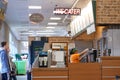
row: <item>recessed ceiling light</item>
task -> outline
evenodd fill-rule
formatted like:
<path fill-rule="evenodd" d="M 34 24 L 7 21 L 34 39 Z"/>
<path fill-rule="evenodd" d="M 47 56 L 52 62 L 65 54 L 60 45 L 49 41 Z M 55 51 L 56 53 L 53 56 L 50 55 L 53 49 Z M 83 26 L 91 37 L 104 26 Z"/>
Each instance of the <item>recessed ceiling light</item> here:
<path fill-rule="evenodd" d="M 34 34 L 30 32 L 26 32 L 28 33 L 19 33 L 22 34 L 29 34 L 27 35 L 32 34 Z"/>
<path fill-rule="evenodd" d="M 54 32 L 53 30 L 46 30 L 42 31 L 35 31 L 38 33 L 43 33 Z"/>
<path fill-rule="evenodd" d="M 54 29 L 56 27 L 49 27 L 51 26 L 45 28 L 51 29 Z"/>
<path fill-rule="evenodd" d="M 39 34 L 57 34 L 55 33 L 36 33 Z"/>
<path fill-rule="evenodd" d="M 52 23 L 48 23 L 48 25 L 57 25 L 58 23 L 53 22 L 55 23 L 50 22 Z"/>
<path fill-rule="evenodd" d="M 61 18 L 59 17 L 51 17 L 50 20 L 61 20 Z"/>
<path fill-rule="evenodd" d="M 39 6 L 28 6 L 29 9 L 41 9 L 43 7 Z"/>
<path fill-rule="evenodd" d="M 35 31 L 28 31 L 29 33 L 33 33 Z"/>

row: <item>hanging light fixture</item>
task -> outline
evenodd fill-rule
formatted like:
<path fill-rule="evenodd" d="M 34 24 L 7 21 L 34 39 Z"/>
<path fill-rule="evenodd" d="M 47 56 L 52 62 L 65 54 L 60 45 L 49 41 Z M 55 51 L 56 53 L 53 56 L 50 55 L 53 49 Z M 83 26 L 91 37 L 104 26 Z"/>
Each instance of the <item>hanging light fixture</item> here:
<path fill-rule="evenodd" d="M 43 21 L 44 19 L 43 15 L 39 13 L 33 13 L 32 15 L 31 13 L 30 20 L 32 23 L 39 23 Z"/>

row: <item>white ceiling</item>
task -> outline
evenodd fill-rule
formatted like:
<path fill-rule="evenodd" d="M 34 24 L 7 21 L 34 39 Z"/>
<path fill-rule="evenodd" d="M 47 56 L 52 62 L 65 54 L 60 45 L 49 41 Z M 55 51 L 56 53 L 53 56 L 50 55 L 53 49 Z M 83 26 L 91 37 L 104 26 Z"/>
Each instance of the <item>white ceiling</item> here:
<path fill-rule="evenodd" d="M 84 7 L 89 0 L 8 0 L 8 4 L 6 14 L 6 19 L 5 19 L 10 27 L 11 30 L 18 40 L 27 40 L 28 38 L 28 36 L 66 36 L 67 32 L 67 25 L 68 27 L 71 20 L 69 15 L 66 19 L 65 16 L 67 15 L 55 15 L 54 16 L 53 11 L 57 4 L 59 8 L 60 7 L 71 8 L 76 1 L 78 1 L 77 7 L 82 7 L 80 8 Z M 38 24 L 34 24 L 30 23 L 29 18 L 29 14 L 33 14 L 31 13 L 39 13 L 43 15 L 44 16 L 44 20 L 40 23 Z M 46 28 L 48 23 L 49 22 L 57 22 L 58 24 L 54 29 L 52 28 L 53 29 Z M 28 5 L 29 7 L 30 5 L 37 6 L 42 6 L 42 9 L 35 10 L 31 9 L 33 10 L 28 9 Z M 49 19 L 51 17 L 61 17 L 62 19 L 58 21 L 54 21 Z M 37 32 L 41 32 L 43 34 L 36 34 Z M 65 20 L 63 23 L 64 18 Z"/>

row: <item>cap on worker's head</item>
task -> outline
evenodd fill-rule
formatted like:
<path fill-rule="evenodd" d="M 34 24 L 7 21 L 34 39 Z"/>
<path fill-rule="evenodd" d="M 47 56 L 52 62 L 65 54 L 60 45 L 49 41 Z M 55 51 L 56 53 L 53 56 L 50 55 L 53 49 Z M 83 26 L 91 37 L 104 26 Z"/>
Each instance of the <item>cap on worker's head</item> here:
<path fill-rule="evenodd" d="M 70 52 L 70 54 L 73 54 L 77 51 L 79 51 L 75 48 L 73 48 Z"/>

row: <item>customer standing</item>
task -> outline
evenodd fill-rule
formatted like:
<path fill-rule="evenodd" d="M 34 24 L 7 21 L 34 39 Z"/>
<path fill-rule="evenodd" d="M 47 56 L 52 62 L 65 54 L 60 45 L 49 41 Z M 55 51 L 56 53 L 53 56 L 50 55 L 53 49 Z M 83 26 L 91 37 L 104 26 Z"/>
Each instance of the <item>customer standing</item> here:
<path fill-rule="evenodd" d="M 0 55 L 0 71 L 2 78 L 2 80 L 8 80 L 9 76 L 8 75 L 10 72 L 10 68 L 8 56 L 7 51 L 9 47 L 7 42 L 1 42 Z"/>

